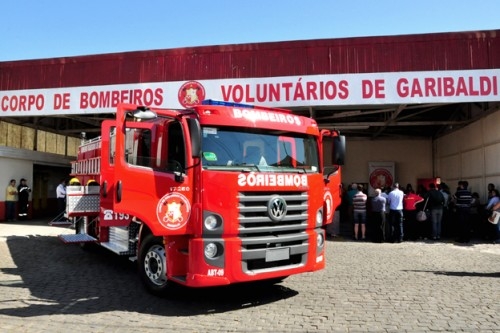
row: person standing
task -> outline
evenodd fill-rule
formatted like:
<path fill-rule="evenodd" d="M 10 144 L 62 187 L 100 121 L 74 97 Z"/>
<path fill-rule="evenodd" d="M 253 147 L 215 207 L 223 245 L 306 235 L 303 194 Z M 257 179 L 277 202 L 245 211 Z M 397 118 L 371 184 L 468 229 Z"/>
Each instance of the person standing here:
<path fill-rule="evenodd" d="M 458 236 L 457 242 L 462 243 L 468 243 L 470 240 L 470 212 L 472 200 L 472 195 L 468 188 L 468 181 L 459 181 L 457 190 L 455 194 L 455 197 L 458 222 Z"/>
<path fill-rule="evenodd" d="M 497 207 L 500 203 L 500 192 L 496 189 L 492 189 L 487 203 L 484 208 L 483 217 L 481 222 L 483 227 L 482 230 L 482 236 L 486 239 L 490 239 L 493 234 L 496 240 L 496 232 L 491 233 L 497 226 L 493 226 L 488 221 L 488 219 L 496 209 L 493 207 Z"/>
<path fill-rule="evenodd" d="M 421 196 L 417 195 L 411 187 L 403 198 L 404 220 L 405 239 L 410 240 L 416 240 L 418 236 L 418 227 L 419 227 L 418 223 L 421 223 L 416 221 L 416 215 L 417 209 L 416 205 L 424 200 Z"/>
<path fill-rule="evenodd" d="M 15 184 L 16 186 L 16 181 L 13 179 L 11 179 L 6 189 L 6 199 L 5 203 L 6 211 L 6 220 L 9 221 L 15 221 L 15 212 L 16 208 L 17 196 L 18 193 Z"/>
<path fill-rule="evenodd" d="M 27 179 L 22 178 L 19 185 L 17 189 L 18 193 L 18 216 L 19 220 L 25 220 L 28 218 L 29 196 L 31 192 L 31 188 L 27 185 L 26 180 Z"/>
<path fill-rule="evenodd" d="M 492 197 L 496 194 L 495 193 L 494 191 L 497 189 L 495 189 L 495 185 L 493 183 L 489 183 L 487 186 L 487 192 L 488 196 L 487 200 L 489 201 L 491 197 Z M 498 193 L 498 192 L 499 191 L 495 192 Z"/>
<path fill-rule="evenodd" d="M 482 229 L 484 229 L 482 227 L 480 213 L 481 204 L 479 194 L 478 192 L 473 192 L 472 195 L 471 207 L 470 212 L 470 224 L 472 232 L 472 234 L 477 236 L 482 237 L 484 233 Z"/>
<path fill-rule="evenodd" d="M 348 218 L 349 222 L 352 226 L 354 222 L 353 200 L 354 195 L 357 193 L 357 185 L 356 183 L 352 183 L 349 189 L 346 193 L 346 200 L 348 208 Z"/>
<path fill-rule="evenodd" d="M 373 239 L 376 242 L 382 242 L 386 241 L 385 227 L 386 221 L 386 198 L 382 194 L 382 190 L 377 188 L 375 191 L 375 196 L 372 198 L 371 205 L 374 223 L 373 222 L 374 228 L 373 227 L 374 232 Z"/>
<path fill-rule="evenodd" d="M 59 185 L 57 186 L 56 191 L 56 195 L 58 206 L 58 216 L 60 215 L 59 221 L 64 221 L 67 219 L 64 217 L 64 213 L 66 209 L 66 180 L 62 179 Z"/>
<path fill-rule="evenodd" d="M 392 234 L 391 229 L 389 215 L 390 217 L 390 206 L 388 201 L 388 197 L 391 190 L 391 187 L 387 186 L 381 189 L 381 196 L 386 199 L 385 210 L 385 216 L 383 228 L 383 233 L 384 241 L 390 241 L 391 235 Z"/>
<path fill-rule="evenodd" d="M 438 189 L 442 194 L 444 198 L 443 212 L 442 223 L 442 234 L 447 234 L 449 229 L 450 229 L 450 201 L 451 197 L 450 190 L 447 184 L 445 183 L 441 183 L 437 185 Z"/>
<path fill-rule="evenodd" d="M 488 211 L 492 210 L 495 205 L 500 202 L 500 194 L 498 190 L 497 189 L 493 189 L 489 194 L 488 201 L 485 207 L 485 210 Z"/>
<path fill-rule="evenodd" d="M 432 225 L 431 230 L 431 236 L 433 240 L 439 240 L 441 237 L 442 226 L 443 210 L 444 205 L 445 201 L 443 194 L 437 189 L 434 183 L 429 183 L 429 191 L 427 192 L 427 196 L 428 202 L 427 206 L 431 213 L 431 221 Z"/>
<path fill-rule="evenodd" d="M 394 183 L 393 190 L 389 193 L 388 198 L 389 205 L 390 209 L 389 217 L 391 228 L 391 241 L 394 242 L 399 243 L 403 241 L 404 232 L 403 229 L 403 204 L 404 192 L 399 189 L 399 183 Z"/>
<path fill-rule="evenodd" d="M 500 223 L 495 224 L 497 225 L 493 225 L 492 238 L 493 243 L 498 244 L 500 243 Z M 492 209 L 494 211 L 500 212 L 500 202 L 499 202 L 493 206 Z"/>
<path fill-rule="evenodd" d="M 359 184 L 357 187 L 357 191 L 354 195 L 352 200 L 353 202 L 354 224 L 354 236 L 355 240 L 366 240 L 366 207 L 367 195 L 363 191 L 363 185 Z M 359 230 L 361 226 L 361 239 L 359 236 Z"/>

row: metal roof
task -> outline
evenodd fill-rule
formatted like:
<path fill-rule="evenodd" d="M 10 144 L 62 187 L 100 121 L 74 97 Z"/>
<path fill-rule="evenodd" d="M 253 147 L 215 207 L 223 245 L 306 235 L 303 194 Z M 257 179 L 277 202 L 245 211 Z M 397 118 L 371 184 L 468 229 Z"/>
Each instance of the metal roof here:
<path fill-rule="evenodd" d="M 0 62 L 0 90 L 13 90 L 170 81 L 312 75 L 418 71 L 444 71 L 500 68 L 500 30 L 409 35 L 310 40 L 180 48 L 21 61 Z M 498 109 L 499 102 L 481 102 L 481 103 L 385 105 L 336 107 L 317 106 L 291 109 L 296 113 L 312 117 L 324 128 L 336 127 L 349 136 L 375 138 L 397 138 L 404 137 L 433 138 L 462 127 Z M 108 114 L 32 117 L 1 117 L 5 121 L 79 137 L 80 132 L 87 132 L 89 136 L 98 135 L 100 122 L 112 116 Z"/>

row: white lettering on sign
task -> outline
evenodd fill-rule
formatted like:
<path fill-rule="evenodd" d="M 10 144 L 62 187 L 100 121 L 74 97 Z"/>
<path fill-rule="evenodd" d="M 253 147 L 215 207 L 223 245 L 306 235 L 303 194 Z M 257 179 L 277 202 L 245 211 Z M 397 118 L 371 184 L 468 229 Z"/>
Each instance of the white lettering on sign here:
<path fill-rule="evenodd" d="M 299 187 L 308 186 L 308 179 L 306 175 L 288 174 L 262 174 L 251 173 L 247 174 L 240 174 L 238 177 L 238 185 L 241 186 L 290 186 Z"/>
<path fill-rule="evenodd" d="M 281 123 L 300 126 L 302 125 L 300 118 L 292 114 L 280 113 L 250 109 L 243 109 L 233 108 L 233 117 L 239 119 L 244 118 L 253 121 L 264 121 L 276 123 Z"/>

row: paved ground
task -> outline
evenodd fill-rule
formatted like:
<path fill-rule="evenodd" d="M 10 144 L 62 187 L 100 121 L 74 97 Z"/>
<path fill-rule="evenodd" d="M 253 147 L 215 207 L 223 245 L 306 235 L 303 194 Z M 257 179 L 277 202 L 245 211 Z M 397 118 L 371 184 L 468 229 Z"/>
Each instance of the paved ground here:
<path fill-rule="evenodd" d="M 500 332 L 500 245 L 475 243 L 466 246 L 449 243 L 406 242 L 399 244 L 361 243 L 341 240 L 329 241 L 327 251 L 327 268 L 320 272 L 290 277 L 279 285 L 268 287 L 251 285 L 223 288 L 186 290 L 182 296 L 172 299 L 150 296 L 139 284 L 134 264 L 104 250 L 85 252 L 77 245 L 64 245 L 55 235 L 74 232 L 70 229 L 48 226 L 44 221 L 26 223 L 0 223 L 0 331 L 6 332 L 278 332 Z"/>

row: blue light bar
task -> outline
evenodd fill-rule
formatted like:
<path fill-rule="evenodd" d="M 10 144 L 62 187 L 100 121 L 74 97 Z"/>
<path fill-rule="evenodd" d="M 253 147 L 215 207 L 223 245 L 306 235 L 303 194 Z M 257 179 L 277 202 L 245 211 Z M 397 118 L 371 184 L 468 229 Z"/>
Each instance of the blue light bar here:
<path fill-rule="evenodd" d="M 245 104 L 232 102 L 218 101 L 210 99 L 206 99 L 208 100 L 204 100 L 200 103 L 203 105 L 211 105 L 222 106 L 237 107 L 250 108 L 254 108 L 254 105 Z"/>

